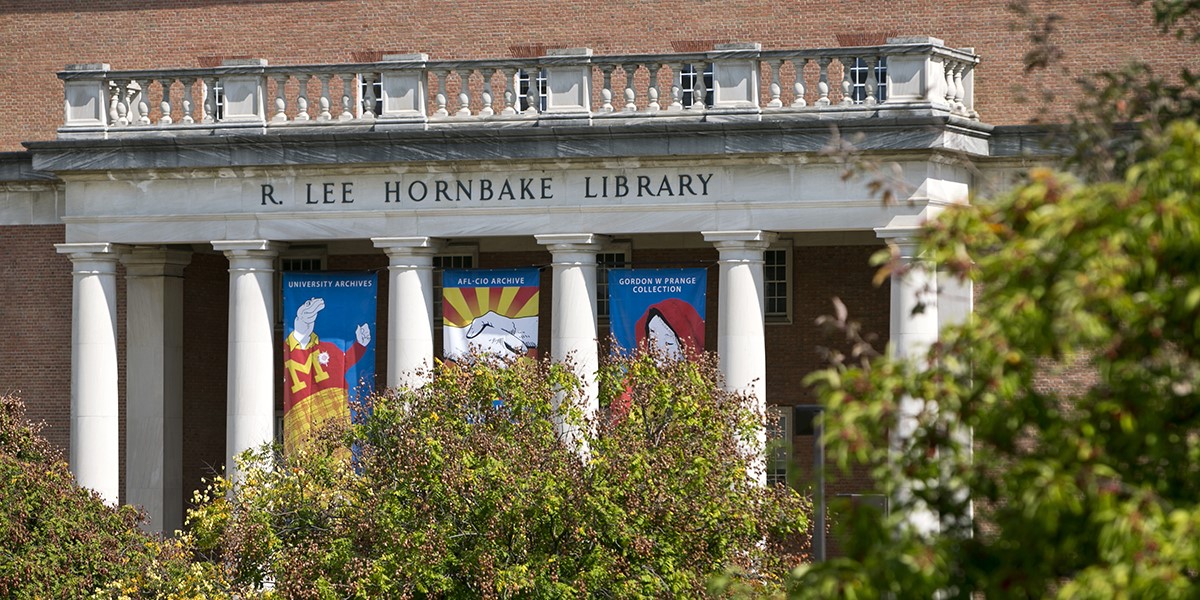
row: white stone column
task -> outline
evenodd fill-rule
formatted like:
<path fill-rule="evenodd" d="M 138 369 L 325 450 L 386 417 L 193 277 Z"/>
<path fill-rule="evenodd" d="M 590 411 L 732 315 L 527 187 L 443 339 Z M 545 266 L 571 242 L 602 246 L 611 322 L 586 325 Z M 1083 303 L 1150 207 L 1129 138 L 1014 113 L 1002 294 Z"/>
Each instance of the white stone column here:
<path fill-rule="evenodd" d="M 212 241 L 215 250 L 224 252 L 230 263 L 227 414 L 226 472 L 235 482 L 241 479 L 233 458 L 244 451 L 272 442 L 274 438 L 274 394 L 276 378 L 274 327 L 274 261 L 283 245 L 264 240 Z"/>
<path fill-rule="evenodd" d="M 755 399 L 757 412 L 766 415 L 766 359 L 764 317 L 764 252 L 776 238 L 776 234 L 758 230 L 739 231 L 714 231 L 702 232 L 706 241 L 713 243 L 719 253 L 718 364 L 728 390 L 749 395 Z M 766 426 L 758 430 L 753 451 L 763 458 L 751 474 L 762 484 L 766 486 Z"/>
<path fill-rule="evenodd" d="M 939 338 L 938 286 L 936 271 L 933 266 L 919 257 L 919 224 L 893 224 L 887 227 L 875 229 L 877 236 L 886 241 L 896 254 L 897 259 L 891 275 L 891 286 L 889 348 L 894 359 L 912 361 L 921 366 L 925 366 L 924 354 Z M 900 401 L 897 427 L 890 434 L 889 444 L 894 454 L 904 452 L 918 426 L 918 418 L 924 406 L 924 399 L 905 396 Z M 929 508 L 915 507 L 907 516 L 906 521 L 919 532 L 928 534 L 938 531 L 938 517 Z M 911 496 L 910 487 L 902 485 L 896 492 L 897 500 L 906 502 Z"/>
<path fill-rule="evenodd" d="M 403 387 L 416 388 L 429 381 L 434 355 L 433 290 L 432 268 L 434 256 L 446 245 L 443 240 L 427 237 L 371 238 L 376 247 L 383 249 L 389 258 L 389 273 L 387 383 L 389 388 Z"/>
<path fill-rule="evenodd" d="M 597 276 L 596 257 L 607 237 L 594 234 L 545 234 L 535 236 L 539 244 L 545 245 L 552 254 L 553 282 L 552 292 L 551 355 L 553 360 L 559 362 L 569 360 L 580 378 L 582 386 L 582 407 L 586 416 L 593 416 L 598 409 L 598 389 L 595 375 L 598 369 L 598 350 L 596 280 Z"/>
<path fill-rule="evenodd" d="M 107 243 L 65 243 L 56 245 L 58 252 L 69 256 L 73 264 L 71 415 L 69 462 L 71 471 L 80 485 L 96 491 L 106 503 L 115 505 L 120 500 L 118 372 L 116 318 L 116 273 L 121 247 Z"/>
<path fill-rule="evenodd" d="M 126 503 L 143 506 L 148 516 L 146 530 L 170 533 L 183 527 L 182 464 L 183 270 L 191 261 L 191 252 L 136 247 L 132 252 L 121 257 L 126 269 L 127 329 L 126 333 L 127 381 L 125 462 L 126 466 Z"/>

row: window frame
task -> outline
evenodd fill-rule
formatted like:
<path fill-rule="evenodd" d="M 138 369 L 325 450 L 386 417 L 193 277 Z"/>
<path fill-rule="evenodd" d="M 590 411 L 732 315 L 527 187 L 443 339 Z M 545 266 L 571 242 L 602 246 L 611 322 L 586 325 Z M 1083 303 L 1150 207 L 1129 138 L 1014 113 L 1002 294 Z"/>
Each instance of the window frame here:
<path fill-rule="evenodd" d="M 794 301 L 794 272 L 795 268 L 794 255 L 794 246 L 791 239 L 787 240 L 781 240 L 767 248 L 764 252 L 763 278 L 764 300 L 763 308 L 765 321 L 769 324 L 792 324 Z M 770 311 L 770 303 L 772 298 L 779 298 L 779 296 L 769 294 L 771 284 L 779 280 L 769 279 L 771 264 L 768 263 L 768 254 L 772 252 L 782 252 L 784 257 L 783 270 L 783 301 L 786 309 L 782 311 Z"/>
<path fill-rule="evenodd" d="M 849 67 L 851 75 L 851 87 L 850 94 L 853 105 L 862 105 L 866 98 L 866 84 L 869 68 L 864 57 L 855 57 L 853 62 Z M 887 56 L 879 57 L 875 67 L 876 81 L 875 97 L 877 104 L 883 103 L 887 97 Z"/>
<path fill-rule="evenodd" d="M 766 477 L 767 485 L 790 485 L 791 467 L 794 460 L 794 407 L 782 405 L 768 405 L 766 409 L 767 426 L 766 455 Z"/>
<path fill-rule="evenodd" d="M 440 329 L 443 313 L 442 274 L 447 268 L 454 269 L 469 269 L 478 268 L 479 256 L 478 244 L 449 244 L 433 257 L 431 284 L 432 288 L 433 314 L 435 329 Z M 445 261 L 462 258 L 468 259 L 470 264 L 465 266 L 458 266 L 454 265 L 446 266 Z"/>
<path fill-rule="evenodd" d="M 608 296 L 609 292 L 607 279 L 608 271 L 615 268 L 630 268 L 632 261 L 632 247 L 630 241 L 610 241 L 602 246 L 601 250 L 597 253 L 596 262 L 597 273 L 596 282 L 597 318 L 599 324 L 607 326 L 610 322 L 611 309 Z M 603 264 L 600 259 L 604 255 L 618 255 L 622 255 L 622 260 L 618 263 Z"/>
<path fill-rule="evenodd" d="M 282 279 L 288 260 L 314 260 L 318 262 L 315 269 L 286 269 L 290 272 L 315 272 L 328 270 L 328 249 L 323 246 L 317 246 L 307 247 L 302 246 L 298 247 L 290 247 L 279 254 L 274 261 L 275 273 L 275 328 L 282 333 L 285 322 L 283 311 L 283 298 Z"/>
<path fill-rule="evenodd" d="M 697 76 L 696 63 L 687 63 L 682 66 L 680 74 L 680 102 L 685 109 L 692 107 L 695 101 L 694 96 L 695 83 Z M 714 97 L 715 63 L 703 63 L 704 69 L 699 73 L 703 76 L 704 86 L 704 108 L 713 108 Z"/>
<path fill-rule="evenodd" d="M 529 108 L 529 91 L 531 83 L 530 70 L 524 69 L 517 69 L 513 76 L 514 89 L 516 93 L 514 100 L 514 107 L 518 113 L 525 113 Z M 531 81 L 536 81 L 538 93 L 538 113 L 544 113 L 547 108 L 548 80 L 547 69 L 538 67 L 536 77 Z"/>

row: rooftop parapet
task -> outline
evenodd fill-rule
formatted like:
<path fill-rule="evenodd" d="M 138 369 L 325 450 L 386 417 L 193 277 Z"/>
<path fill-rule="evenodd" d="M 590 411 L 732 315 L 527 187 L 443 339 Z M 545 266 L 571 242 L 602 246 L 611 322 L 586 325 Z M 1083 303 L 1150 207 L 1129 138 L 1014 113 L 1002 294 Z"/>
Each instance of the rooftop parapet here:
<path fill-rule="evenodd" d="M 271 133 L 308 130 L 345 131 L 487 127 L 629 125 L 644 123 L 757 121 L 814 118 L 833 119 L 892 117 L 915 113 L 951 115 L 978 121 L 973 105 L 973 69 L 980 59 L 970 51 L 949 48 L 934 37 L 891 38 L 886 45 L 818 49 L 764 50 L 756 43 L 721 44 L 711 52 L 596 56 L 587 48 L 552 50 L 534 59 L 432 60 L 425 54 L 384 55 L 382 62 L 275 66 L 259 59 L 231 61 L 216 68 L 117 71 L 104 64 L 71 65 L 57 75 L 65 82 L 65 116 L 59 139 Z"/>

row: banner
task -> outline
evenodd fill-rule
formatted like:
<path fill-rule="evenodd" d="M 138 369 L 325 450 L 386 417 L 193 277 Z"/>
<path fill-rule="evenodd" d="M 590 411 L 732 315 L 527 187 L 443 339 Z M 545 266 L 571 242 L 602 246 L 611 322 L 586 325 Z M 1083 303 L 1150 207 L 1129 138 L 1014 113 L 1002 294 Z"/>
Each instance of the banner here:
<path fill-rule="evenodd" d="M 536 268 L 498 270 L 445 270 L 442 277 L 443 293 L 444 354 L 447 359 L 458 359 L 476 352 L 508 357 L 536 353 L 538 333 L 539 273 Z"/>
<path fill-rule="evenodd" d="M 666 356 L 674 359 L 695 357 L 704 351 L 705 343 L 705 307 L 707 272 L 704 268 L 688 269 L 613 269 L 608 271 L 610 323 L 618 351 L 629 352 L 637 348 L 655 347 Z"/>
<path fill-rule="evenodd" d="M 377 279 L 375 273 L 285 272 L 283 276 L 283 304 L 285 381 L 284 386 L 284 448 L 289 454 L 301 449 L 316 430 L 332 418 L 348 422 L 352 413 L 374 391 L 375 353 L 372 338 L 375 330 Z"/>

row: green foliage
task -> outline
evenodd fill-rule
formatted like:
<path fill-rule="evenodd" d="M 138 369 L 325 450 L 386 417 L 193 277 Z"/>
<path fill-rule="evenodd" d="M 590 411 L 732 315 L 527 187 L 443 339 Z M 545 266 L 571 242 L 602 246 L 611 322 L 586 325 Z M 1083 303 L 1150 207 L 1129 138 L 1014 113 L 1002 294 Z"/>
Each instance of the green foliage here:
<path fill-rule="evenodd" d="M 170 597 L 182 589 L 190 592 L 190 597 L 217 597 L 202 592 L 214 589 L 217 581 L 207 573 L 204 565 L 192 565 L 185 541 L 163 540 L 143 533 L 137 528 L 143 517 L 134 507 L 108 507 L 92 492 L 79 488 L 61 458 L 24 418 L 24 405 L 15 396 L 0 396 L 0 598 L 77 598 L 92 594 L 106 598 L 134 592 L 141 598 Z M 205 581 L 203 586 L 181 588 L 185 573 L 195 573 L 195 581 Z"/>
<path fill-rule="evenodd" d="M 825 398 L 828 452 L 842 465 L 865 464 L 895 502 L 891 518 L 864 512 L 851 517 L 846 556 L 797 570 L 792 592 L 799 597 L 945 597 L 1182 598 L 1200 595 L 1200 361 L 1200 125 L 1185 120 L 1168 125 L 1163 136 L 1146 140 L 1144 158 L 1127 170 L 1124 182 L 1082 185 L 1067 176 L 1035 169 L 1028 183 L 998 202 L 948 209 L 925 229 L 924 248 L 931 261 L 987 287 L 967 324 L 948 329 L 929 352 L 927 369 L 882 357 L 810 376 Z M 886 440 L 897 425 L 901 398 L 921 398 L 918 426 L 910 442 L 890 453 Z M 904 524 L 906 516 L 929 510 L 941 518 L 941 531 L 928 536 Z M 1080 372 L 1080 389 L 1068 394 L 1043 385 L 1048 373 Z"/>
<path fill-rule="evenodd" d="M 760 487 L 747 474 L 754 423 L 760 422 L 743 397 L 720 391 L 712 364 L 670 363 L 658 366 L 652 357 L 641 357 L 606 366 L 598 376 L 605 416 L 589 423 L 577 406 L 579 383 L 568 367 L 525 360 L 509 363 L 440 364 L 427 386 L 375 398 L 371 417 L 345 431 L 329 431 L 311 452 L 285 459 L 259 454 L 250 458 L 247 479 L 230 495 L 218 484 L 190 518 L 199 545 L 220 554 L 242 596 L 253 596 L 270 580 L 278 594 L 291 598 L 359 597 L 542 598 L 695 596 L 703 592 L 709 577 L 729 571 L 731 578 L 757 590 L 779 586 L 778 576 L 800 560 L 777 543 L 805 530 L 805 503 L 790 489 Z"/>

